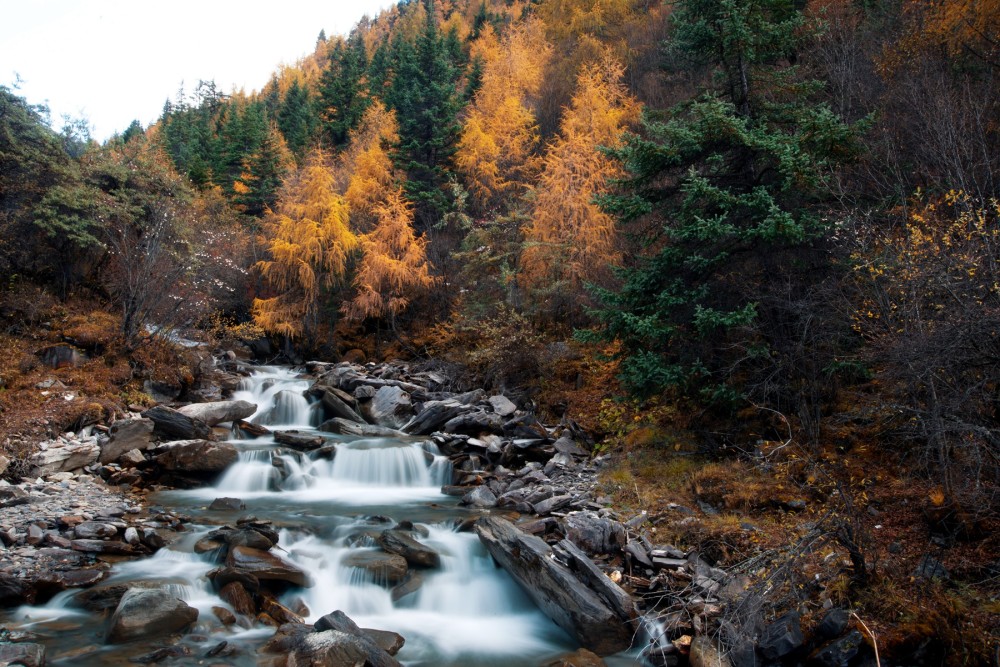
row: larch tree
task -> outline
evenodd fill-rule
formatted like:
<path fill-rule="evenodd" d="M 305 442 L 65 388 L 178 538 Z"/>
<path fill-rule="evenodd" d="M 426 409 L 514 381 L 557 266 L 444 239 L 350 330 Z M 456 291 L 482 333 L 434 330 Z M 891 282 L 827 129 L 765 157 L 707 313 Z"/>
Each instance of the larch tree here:
<path fill-rule="evenodd" d="M 484 208 L 506 195 L 517 196 L 522 194 L 538 169 L 535 154 L 539 139 L 531 102 L 538 93 L 545 65 L 552 49 L 544 39 L 543 28 L 539 22 L 530 20 L 511 29 L 502 41 L 498 40 L 490 26 L 485 26 L 472 48 L 472 56 L 482 62 L 482 73 L 479 87 L 467 116 L 456 152 L 455 163 L 464 176 L 469 188 Z"/>
<path fill-rule="evenodd" d="M 544 158 L 542 174 L 534 190 L 534 205 L 531 221 L 525 230 L 525 246 L 521 260 L 521 283 L 543 302 L 535 304 L 552 316 L 571 315 L 577 306 L 572 302 L 583 293 L 583 284 L 599 277 L 618 257 L 614 219 L 602 209 L 594 199 L 606 190 L 610 181 L 621 174 L 619 165 L 602 151 L 602 147 L 619 147 L 624 129 L 638 116 L 639 104 L 630 97 L 621 82 L 624 71 L 622 66 L 610 57 L 601 62 L 585 66 L 579 75 L 576 93 L 562 120 L 560 135 L 550 146 Z"/>
<path fill-rule="evenodd" d="M 318 324 L 322 289 L 331 287 L 345 274 L 350 253 L 358 246 L 358 239 L 350 230 L 347 202 L 336 191 L 334 174 L 323 151 L 314 149 L 307 157 L 305 166 L 285 181 L 275 210 L 267 222 L 269 260 L 258 261 L 256 267 L 273 296 L 255 300 L 253 306 L 254 321 L 266 330 L 293 338 L 308 336 L 315 332 Z"/>
<path fill-rule="evenodd" d="M 371 318 L 388 320 L 393 326 L 396 315 L 406 308 L 413 296 L 434 284 L 426 254 L 426 241 L 414 234 L 412 205 L 404 198 L 403 189 L 392 170 L 392 163 L 386 148 L 398 141 L 398 128 L 394 113 L 376 101 L 367 110 L 358 130 L 353 133 L 350 144 L 344 155 L 342 169 L 350 169 L 351 177 L 344 197 L 351 206 L 351 217 L 356 225 L 370 230 L 359 237 L 361 255 L 353 281 L 355 296 L 341 308 L 348 317 L 359 320 Z"/>

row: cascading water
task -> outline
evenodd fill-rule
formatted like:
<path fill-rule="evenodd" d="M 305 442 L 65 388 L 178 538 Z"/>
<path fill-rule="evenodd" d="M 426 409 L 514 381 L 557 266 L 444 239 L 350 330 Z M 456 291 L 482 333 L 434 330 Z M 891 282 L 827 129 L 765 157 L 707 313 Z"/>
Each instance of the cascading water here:
<path fill-rule="evenodd" d="M 233 440 L 241 455 L 213 488 L 159 493 L 155 500 L 210 523 L 233 522 L 233 515 L 208 512 L 204 507 L 217 496 L 240 497 L 246 504 L 248 513 L 283 526 L 279 543 L 285 557 L 307 572 L 315 585 L 287 592 L 281 601 L 291 608 L 306 609 L 308 623 L 339 608 L 361 626 L 396 631 L 407 640 L 397 657 L 405 665 L 448 666 L 537 666 L 576 646 L 570 638 L 539 611 L 503 570 L 497 569 L 474 533 L 456 532 L 453 526 L 470 514 L 440 490 L 451 478 L 450 462 L 430 442 L 400 438 L 353 438 L 325 434 L 330 446 L 309 454 L 281 447 L 271 436 Z M 212 528 L 205 527 L 145 560 L 118 564 L 109 583 L 152 582 L 167 587 L 201 612 L 197 627 L 184 641 L 193 645 L 191 661 L 171 664 L 199 664 L 194 658 L 224 640 L 247 649 L 227 659 L 228 664 L 256 665 L 252 650 L 274 631 L 270 627 L 226 627 L 216 620 L 212 607 L 228 607 L 214 591 L 206 575 L 214 566 L 211 553 L 195 554 L 195 543 Z M 254 377 L 246 378 L 232 398 L 253 401 L 259 407 L 250 420 L 273 429 L 315 433 L 320 415 L 304 396 L 311 383 L 285 368 L 262 368 Z M 345 560 L 375 547 L 373 536 L 405 519 L 417 525 L 420 541 L 440 553 L 441 567 L 413 572 L 408 589 L 393 589 Z M 101 621 L 79 613 L 69 595 L 57 598 L 45 608 L 22 608 L 25 624 L 57 623 L 83 637 L 94 638 Z M 96 644 L 89 662 L 80 662 L 79 651 L 69 651 L 63 664 L 107 664 L 116 648 Z M 608 659 L 608 665 L 637 664 L 634 658 Z"/>

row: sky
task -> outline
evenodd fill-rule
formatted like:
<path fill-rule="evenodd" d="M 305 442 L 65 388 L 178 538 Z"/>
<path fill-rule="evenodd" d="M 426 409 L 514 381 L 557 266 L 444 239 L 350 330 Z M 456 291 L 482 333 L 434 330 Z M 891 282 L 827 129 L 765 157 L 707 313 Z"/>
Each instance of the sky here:
<path fill-rule="evenodd" d="M 329 36 L 348 33 L 363 15 L 374 16 L 396 0 L 173 0 L 164 3 L 147 0 L 0 0 L 0 84 L 13 89 L 18 76 L 21 80 L 15 93 L 33 104 L 47 103 L 55 129 L 62 127 L 62 115 L 87 118 L 94 138 L 102 142 L 137 119 L 146 127 L 160 115 L 166 99 L 174 99 L 182 83 L 187 92 L 193 91 L 199 80 L 214 80 L 218 89 L 226 93 L 235 89 L 260 90 L 280 64 L 290 64 L 312 52 L 321 29 Z"/>

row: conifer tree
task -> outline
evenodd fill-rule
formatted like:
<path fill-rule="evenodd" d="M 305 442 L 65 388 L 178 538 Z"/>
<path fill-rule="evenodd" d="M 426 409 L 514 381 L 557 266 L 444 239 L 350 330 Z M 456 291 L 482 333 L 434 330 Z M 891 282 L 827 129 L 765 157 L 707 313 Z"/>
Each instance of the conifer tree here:
<path fill-rule="evenodd" d="M 370 102 L 365 75 L 368 63 L 364 41 L 360 33 L 355 32 L 348 40 L 337 44 L 323 73 L 320 83 L 320 95 L 323 112 L 324 131 L 332 146 L 338 147 L 346 144 L 350 133 L 357 125 Z"/>
<path fill-rule="evenodd" d="M 676 58 L 708 66 L 716 83 L 709 93 L 675 107 L 662 117 L 647 113 L 640 136 L 632 136 L 616 154 L 630 175 L 624 195 L 606 199 L 607 208 L 644 233 L 645 250 L 633 266 L 619 272 L 624 283 L 619 291 L 600 291 L 603 337 L 623 342 L 622 377 L 633 390 L 647 394 L 671 387 L 712 400 L 736 398 L 739 388 L 731 373 L 737 352 L 745 358 L 749 340 L 737 345 L 734 337 L 744 335 L 757 316 L 756 304 L 746 299 L 748 283 L 757 294 L 779 268 L 763 269 L 771 254 L 805 244 L 823 234 L 825 228 L 816 210 L 826 194 L 823 175 L 850 154 L 855 133 L 824 105 L 809 100 L 819 86 L 800 77 L 789 56 L 810 32 L 800 12 L 788 0 L 681 0 L 674 9 L 672 35 Z"/>
<path fill-rule="evenodd" d="M 276 209 L 267 221 L 268 249 L 271 259 L 259 262 L 256 266 L 273 296 L 253 301 L 253 314 L 255 321 L 266 330 L 293 338 L 312 335 L 317 329 L 322 290 L 335 284 L 345 273 L 349 255 L 357 245 L 357 237 L 349 230 L 348 207 L 342 196 L 336 193 L 334 172 L 329 168 L 326 154 L 315 149 L 307 158 L 304 167 L 285 180 Z"/>
<path fill-rule="evenodd" d="M 273 206 L 285 175 L 294 167 L 294 159 L 277 125 L 272 123 L 269 130 L 258 148 L 243 159 L 243 172 L 234 184 L 234 202 L 238 210 L 252 216 L 262 216 Z"/>

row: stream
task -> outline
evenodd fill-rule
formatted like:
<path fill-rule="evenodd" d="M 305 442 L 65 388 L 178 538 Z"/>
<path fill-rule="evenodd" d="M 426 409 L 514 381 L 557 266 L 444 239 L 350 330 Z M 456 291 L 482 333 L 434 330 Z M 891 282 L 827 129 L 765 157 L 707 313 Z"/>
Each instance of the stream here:
<path fill-rule="evenodd" d="M 195 554 L 194 545 L 211 530 L 248 514 L 271 522 L 281 536 L 275 551 L 308 573 L 315 585 L 290 589 L 279 600 L 311 622 L 340 609 L 362 627 L 391 630 L 407 640 L 396 657 L 403 665 L 536 667 L 578 647 L 577 642 L 541 613 L 502 568 L 497 568 L 474 532 L 457 532 L 459 522 L 477 513 L 459 506 L 456 498 L 441 494 L 441 485 L 451 483 L 451 464 L 427 438 L 365 438 L 329 435 L 337 450 L 331 460 L 301 453 L 276 444 L 272 436 L 233 440 L 241 456 L 211 488 L 163 491 L 149 497 L 150 503 L 192 517 L 191 529 L 183 538 L 143 560 L 119 562 L 103 585 L 119 583 L 164 587 L 200 612 L 196 625 L 180 640 L 191 655 L 169 658 L 163 664 L 183 665 L 206 664 L 257 665 L 256 649 L 274 633 L 273 627 L 223 626 L 211 608 L 230 607 L 217 596 L 206 574 L 216 566 L 211 553 Z M 52 665 L 119 665 L 166 644 L 157 640 L 121 645 L 103 644 L 107 619 L 77 608 L 72 590 L 59 594 L 44 606 L 21 607 L 7 621 L 41 636 Z M 412 521 L 421 533 L 417 539 L 441 553 L 441 568 L 425 571 L 422 586 L 394 601 L 391 591 L 366 571 L 343 564 L 345 557 L 360 550 L 377 550 L 371 536 L 401 521 Z M 259 410 L 248 420 L 278 430 L 315 431 L 323 413 L 303 396 L 311 381 L 284 367 L 260 367 L 231 398 L 252 401 Z M 209 511 L 206 507 L 218 497 L 240 498 L 247 508 L 239 512 Z M 238 649 L 233 655 L 213 660 L 204 655 L 223 640 Z M 642 664 L 636 656 L 621 655 L 606 659 L 609 666 Z"/>

